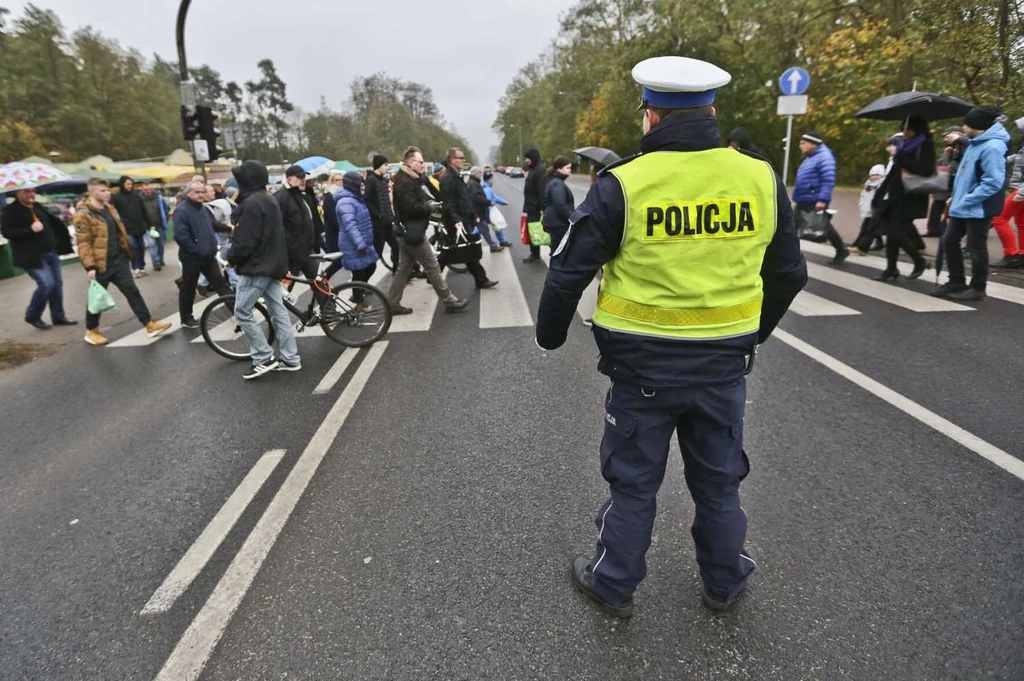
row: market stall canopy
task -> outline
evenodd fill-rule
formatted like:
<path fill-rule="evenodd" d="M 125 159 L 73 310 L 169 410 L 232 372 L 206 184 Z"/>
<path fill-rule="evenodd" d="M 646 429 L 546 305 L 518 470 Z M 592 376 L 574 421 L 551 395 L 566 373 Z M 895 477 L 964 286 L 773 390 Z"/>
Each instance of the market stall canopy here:
<path fill-rule="evenodd" d="M 192 165 L 185 166 L 177 165 L 153 164 L 133 166 L 123 166 L 115 164 L 105 170 L 123 175 L 127 175 L 134 178 L 139 177 L 147 178 L 158 181 L 164 184 L 169 184 L 183 175 L 191 175 L 195 173 Z"/>
<path fill-rule="evenodd" d="M 100 155 L 95 155 L 81 161 L 82 164 L 99 169 L 103 169 L 108 165 L 114 162 L 112 158 Z"/>
<path fill-rule="evenodd" d="M 335 172 L 343 172 L 356 171 L 358 172 L 363 170 L 363 168 L 357 166 L 346 160 L 342 160 L 335 163 L 333 170 Z"/>

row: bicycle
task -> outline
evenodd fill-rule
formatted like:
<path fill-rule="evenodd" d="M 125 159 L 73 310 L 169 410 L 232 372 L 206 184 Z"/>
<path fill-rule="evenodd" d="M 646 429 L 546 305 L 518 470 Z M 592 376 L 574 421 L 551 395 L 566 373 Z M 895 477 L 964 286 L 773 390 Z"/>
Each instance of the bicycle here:
<path fill-rule="evenodd" d="M 316 278 L 311 280 L 288 273 L 285 280 L 310 286 L 313 292 L 313 303 L 304 310 L 299 309 L 297 297 L 287 292 L 283 300 L 285 307 L 299 320 L 295 328 L 300 333 L 308 327 L 320 326 L 331 340 L 345 347 L 365 347 L 377 342 L 386 335 L 393 320 L 387 296 L 378 289 L 366 283 L 350 281 L 335 288 L 324 275 L 326 265 L 341 258 L 342 253 L 312 254 L 310 258 L 321 260 Z M 250 356 L 248 340 L 234 316 L 235 294 L 229 294 L 218 298 L 205 309 L 200 319 L 200 329 L 205 342 L 221 356 L 235 360 L 248 360 Z M 275 334 L 267 311 L 261 300 L 254 305 L 253 311 L 269 344 L 273 344 Z"/>

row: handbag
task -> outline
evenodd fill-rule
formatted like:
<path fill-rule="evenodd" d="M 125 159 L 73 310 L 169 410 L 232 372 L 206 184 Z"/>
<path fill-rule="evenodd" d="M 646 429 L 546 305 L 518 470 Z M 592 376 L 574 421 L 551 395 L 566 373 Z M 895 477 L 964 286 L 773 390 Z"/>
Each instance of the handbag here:
<path fill-rule="evenodd" d="M 903 170 L 901 174 L 901 179 L 905 193 L 910 194 L 941 194 L 949 191 L 949 172 L 938 172 L 934 175 L 927 177 L 920 176 Z"/>
<path fill-rule="evenodd" d="M 407 244 L 416 245 L 423 243 L 426 237 L 426 233 L 429 221 L 425 218 L 408 220 L 401 223 L 401 234 L 398 234 Z"/>
<path fill-rule="evenodd" d="M 463 228 L 458 228 L 454 239 L 449 234 L 438 240 L 439 252 L 437 258 L 439 265 L 448 266 L 455 264 L 465 264 L 470 262 L 479 261 L 482 257 L 482 250 L 479 239 L 475 241 L 471 241 Z"/>
<path fill-rule="evenodd" d="M 89 286 L 87 296 L 87 308 L 89 313 L 96 315 L 114 308 L 116 304 L 111 294 L 100 284 L 96 281 L 92 280 Z"/>
<path fill-rule="evenodd" d="M 527 217 L 524 213 L 521 217 L 520 227 L 521 233 L 521 242 L 525 245 L 530 245 L 531 243 L 528 228 L 528 224 Z"/>
<path fill-rule="evenodd" d="M 826 211 L 819 212 L 812 209 L 797 210 L 795 220 L 798 237 L 803 240 L 819 243 L 827 241 L 828 234 L 831 223 L 831 214 Z"/>
<path fill-rule="evenodd" d="M 489 213 L 489 219 L 491 227 L 496 231 L 501 232 L 507 227 L 507 223 L 502 213 L 496 206 L 491 206 Z"/>
<path fill-rule="evenodd" d="M 527 225 L 531 244 L 535 246 L 551 246 L 551 235 L 544 230 L 541 220 L 536 222 L 532 222 Z"/>

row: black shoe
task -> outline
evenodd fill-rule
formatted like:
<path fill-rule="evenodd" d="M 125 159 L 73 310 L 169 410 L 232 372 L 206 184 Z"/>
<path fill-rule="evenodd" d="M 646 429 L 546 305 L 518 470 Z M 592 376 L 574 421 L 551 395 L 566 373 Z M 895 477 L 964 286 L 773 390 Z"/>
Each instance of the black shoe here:
<path fill-rule="evenodd" d="M 885 246 L 883 241 L 878 241 L 872 245 L 869 249 L 871 251 L 879 251 L 884 250 Z"/>
<path fill-rule="evenodd" d="M 206 298 L 210 296 L 212 291 L 208 286 L 197 286 L 196 290 L 198 295 L 203 298 Z"/>
<path fill-rule="evenodd" d="M 522 259 L 523 264 L 524 263 L 529 263 L 536 262 L 540 260 L 540 256 L 537 256 L 531 255 L 527 257 Z"/>
<path fill-rule="evenodd" d="M 46 323 L 42 319 L 30 320 L 26 319 L 25 321 L 32 326 L 40 330 L 47 330 L 51 328 L 51 325 Z"/>
<path fill-rule="evenodd" d="M 732 609 L 736 604 L 742 592 L 736 598 L 731 601 L 727 601 L 719 599 L 714 596 L 705 588 L 702 593 L 702 602 L 705 607 L 714 612 L 719 613 L 723 613 Z"/>
<path fill-rule="evenodd" d="M 983 301 L 986 297 L 985 291 L 981 291 L 973 288 L 965 288 L 967 289 L 952 293 L 947 296 L 950 300 L 963 301 Z"/>
<path fill-rule="evenodd" d="M 886 282 L 891 280 L 895 281 L 899 276 L 898 270 L 895 271 L 891 270 L 883 270 L 879 275 L 875 277 L 875 280 L 878 281 Z"/>
<path fill-rule="evenodd" d="M 154 266 L 154 270 L 157 272 L 161 271 L 163 268 L 163 264 L 155 264 Z"/>
<path fill-rule="evenodd" d="M 464 309 L 469 305 L 470 301 L 467 299 L 459 299 L 450 303 L 445 303 L 446 312 L 452 313 L 460 311 Z"/>
<path fill-rule="evenodd" d="M 393 316 L 410 315 L 413 313 L 413 309 L 399 305 L 392 305 L 391 308 L 391 312 Z"/>
<path fill-rule="evenodd" d="M 486 280 L 485 281 L 476 285 L 476 288 L 481 290 L 488 289 L 492 288 L 498 284 L 498 281 Z"/>
<path fill-rule="evenodd" d="M 427 276 L 425 272 L 421 270 L 417 270 L 412 273 L 411 276 L 412 279 L 427 279 Z"/>
<path fill-rule="evenodd" d="M 1006 256 L 999 261 L 992 264 L 992 268 L 1007 269 L 1017 269 L 1024 268 L 1024 256 L 1016 255 L 1018 256 Z"/>
<path fill-rule="evenodd" d="M 181 289 L 180 288 L 182 284 L 182 279 L 183 278 L 179 277 L 174 280 L 174 282 L 179 289 Z"/>
<path fill-rule="evenodd" d="M 65 318 L 62 319 L 54 320 L 53 323 L 54 326 L 73 326 L 78 324 L 78 321 Z"/>
<path fill-rule="evenodd" d="M 908 280 L 914 280 L 922 276 L 925 271 L 931 269 L 931 264 L 927 261 L 923 261 L 916 265 L 911 273 L 907 277 Z"/>
<path fill-rule="evenodd" d="M 842 264 L 850 255 L 850 251 L 848 248 L 844 248 L 843 250 L 837 253 L 831 262 L 832 265 L 837 266 Z"/>
<path fill-rule="evenodd" d="M 632 617 L 634 609 L 633 600 L 629 599 L 619 606 L 612 605 L 601 597 L 593 587 L 593 573 L 589 564 L 590 558 L 586 556 L 578 556 L 572 561 L 571 570 L 572 578 L 576 586 L 581 592 L 600 606 L 603 611 L 617 618 L 626 619 Z"/>
<path fill-rule="evenodd" d="M 278 367 L 278 361 L 272 359 L 265 363 L 261 364 L 253 364 L 243 375 L 243 379 L 250 380 L 258 378 L 268 373 L 275 371 Z"/>
<path fill-rule="evenodd" d="M 181 323 L 182 328 L 193 329 L 197 329 L 201 327 L 199 321 L 193 318 L 193 319 L 186 320 Z"/>
<path fill-rule="evenodd" d="M 931 297 L 945 298 L 950 297 L 952 294 L 964 291 L 968 287 L 964 284 L 956 284 L 948 282 L 930 293 Z"/>
<path fill-rule="evenodd" d="M 504 249 L 500 246 L 490 247 L 490 252 L 493 253 L 499 253 Z"/>

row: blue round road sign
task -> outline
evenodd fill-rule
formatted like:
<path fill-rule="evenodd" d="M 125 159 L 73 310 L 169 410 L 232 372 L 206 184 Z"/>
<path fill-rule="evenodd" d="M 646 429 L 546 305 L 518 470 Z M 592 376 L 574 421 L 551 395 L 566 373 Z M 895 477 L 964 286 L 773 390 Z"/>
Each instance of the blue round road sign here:
<path fill-rule="evenodd" d="M 804 68 L 794 67 L 785 71 L 780 78 L 779 82 L 781 90 L 784 95 L 802 95 L 808 88 L 811 81 L 810 75 Z"/>

